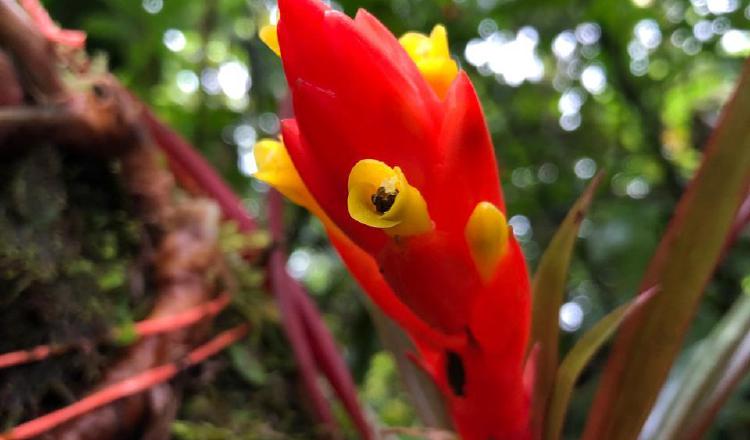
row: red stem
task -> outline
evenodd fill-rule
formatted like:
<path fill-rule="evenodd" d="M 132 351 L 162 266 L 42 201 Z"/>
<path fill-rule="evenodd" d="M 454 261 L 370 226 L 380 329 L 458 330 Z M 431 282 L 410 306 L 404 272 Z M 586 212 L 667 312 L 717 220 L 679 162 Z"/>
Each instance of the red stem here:
<path fill-rule="evenodd" d="M 0 440 L 23 440 L 36 437 L 68 421 L 120 399 L 140 393 L 156 385 L 167 381 L 174 377 L 178 372 L 188 367 L 199 363 L 212 356 L 246 335 L 249 329 L 248 324 L 242 324 L 221 333 L 205 344 L 190 352 L 183 362 L 168 364 L 153 368 L 106 387 L 70 405 L 48 414 L 22 424 L 1 435 Z"/>
<path fill-rule="evenodd" d="M 306 336 L 303 324 L 304 319 L 300 314 L 301 310 L 298 306 L 297 299 L 293 294 L 295 286 L 286 271 L 286 259 L 281 242 L 283 238 L 283 202 L 280 196 L 275 190 L 271 190 L 268 201 L 269 211 L 269 222 L 272 235 L 277 244 L 272 252 L 269 263 L 269 268 L 271 288 L 277 300 L 286 334 L 291 343 L 292 348 L 299 365 L 300 375 L 306 391 L 311 399 L 311 403 L 318 419 L 324 423 L 331 433 L 337 433 L 338 429 L 335 424 L 330 407 L 317 381 L 317 370 L 314 356 L 310 349 L 310 341 Z"/>
<path fill-rule="evenodd" d="M 165 333 L 195 324 L 207 318 L 215 316 L 225 308 L 229 303 L 231 299 L 228 293 L 223 293 L 214 299 L 208 302 L 189 309 L 181 313 L 170 316 L 141 321 L 135 324 L 135 331 L 139 337 L 143 337 L 161 333 Z"/>
<path fill-rule="evenodd" d="M 327 328 L 318 317 L 316 308 L 307 294 L 297 282 L 290 279 L 289 287 L 291 292 L 296 299 L 314 355 L 319 365 L 329 379 L 332 386 L 340 398 L 345 408 L 352 418 L 354 423 L 363 439 L 369 440 L 375 438 L 370 425 L 367 421 L 356 396 L 356 387 L 339 353 L 332 336 Z"/>
<path fill-rule="evenodd" d="M 202 304 L 175 315 L 145 320 L 136 323 L 134 327 L 135 335 L 139 338 L 172 331 L 192 325 L 205 319 L 216 315 L 227 306 L 231 297 L 225 293 L 208 303 Z M 73 348 L 77 344 L 67 344 L 63 345 L 41 345 L 30 349 L 0 354 L 0 369 L 43 360 L 51 356 L 61 354 Z M 111 332 L 110 337 L 116 339 L 118 335 L 129 330 L 116 329 Z"/>

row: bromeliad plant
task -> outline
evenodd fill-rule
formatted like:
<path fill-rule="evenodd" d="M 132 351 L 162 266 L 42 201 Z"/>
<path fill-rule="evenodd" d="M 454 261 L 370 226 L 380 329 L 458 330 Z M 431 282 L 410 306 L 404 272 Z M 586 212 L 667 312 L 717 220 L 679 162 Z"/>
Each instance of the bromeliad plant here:
<path fill-rule="evenodd" d="M 445 29 L 438 25 L 429 36 L 409 32 L 398 40 L 367 12 L 361 10 L 353 20 L 316 0 L 280 1 L 281 19 L 277 28 L 266 28 L 261 35 L 282 58 L 293 101 L 296 118 L 283 121 L 283 141 L 265 140 L 254 147 L 259 170 L 256 175 L 320 218 L 337 250 L 369 296 L 409 333 L 419 350 L 419 362 L 446 396 L 458 430 L 466 439 L 528 438 L 529 393 L 521 380 L 529 328 L 530 290 L 525 260 L 508 226 L 493 148 L 478 100 L 469 78 L 450 57 Z"/>
<path fill-rule="evenodd" d="M 343 261 L 373 301 L 409 334 L 417 348 L 416 362 L 427 372 L 444 395 L 459 434 L 466 440 L 559 438 L 571 391 L 580 370 L 622 322 L 626 322 L 609 361 L 585 434 L 588 439 L 636 438 L 673 362 L 704 285 L 729 240 L 748 218 L 740 216 L 732 222 L 750 181 L 750 138 L 737 110 L 750 108 L 750 94 L 744 81 L 708 150 L 703 166 L 689 188 L 645 278 L 641 296 L 602 319 L 559 364 L 557 314 L 577 229 L 596 188 L 593 184 L 570 213 L 540 263 L 532 288 L 522 252 L 508 225 L 493 148 L 476 93 L 468 77 L 450 57 L 445 28 L 437 25 L 429 35 L 408 33 L 398 40 L 368 12 L 360 10 L 354 20 L 316 0 L 279 0 L 280 22 L 261 31 L 261 38 L 282 58 L 296 118 L 283 121 L 281 140 L 264 140 L 255 145 L 258 177 L 319 218 Z M 693 216 L 702 210 L 714 213 L 711 218 Z M 719 187 L 725 197 L 710 196 Z"/>

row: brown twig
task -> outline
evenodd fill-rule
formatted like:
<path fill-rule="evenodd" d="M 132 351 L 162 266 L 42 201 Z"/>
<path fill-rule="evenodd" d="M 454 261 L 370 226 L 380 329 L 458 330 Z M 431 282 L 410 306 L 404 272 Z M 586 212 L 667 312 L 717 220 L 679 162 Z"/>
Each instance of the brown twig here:
<path fill-rule="evenodd" d="M 0 107 L 0 143 L 9 146 L 16 144 L 26 145 L 30 142 L 41 140 L 58 143 L 72 149 L 94 155 L 110 157 L 123 154 L 130 146 L 139 142 L 140 104 L 132 100 L 130 96 L 114 78 L 108 75 L 101 75 L 91 79 L 88 88 L 70 95 L 56 103 L 39 106 L 12 106 Z"/>
<path fill-rule="evenodd" d="M 19 105 L 23 99 L 23 90 L 20 85 L 19 80 L 12 61 L 4 51 L 0 50 L 0 84 L 3 84 L 0 88 L 0 106 L 4 106 Z M 2 137 L 2 130 L 0 127 L 0 137 Z"/>
<path fill-rule="evenodd" d="M 54 45 L 39 32 L 36 25 L 15 0 L 0 0 L 0 43 L 15 59 L 19 66 L 23 71 L 23 77 L 26 81 L 26 87 L 37 100 L 44 102 L 55 101 L 66 96 L 66 90 L 56 70 Z"/>

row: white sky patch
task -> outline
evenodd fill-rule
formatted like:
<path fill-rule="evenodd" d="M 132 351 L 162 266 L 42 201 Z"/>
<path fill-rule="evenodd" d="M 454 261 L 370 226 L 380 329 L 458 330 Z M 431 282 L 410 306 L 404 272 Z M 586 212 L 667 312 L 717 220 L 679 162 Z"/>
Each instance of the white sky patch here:
<path fill-rule="evenodd" d="M 584 45 L 591 45 L 597 43 L 601 36 L 601 29 L 599 25 L 595 23 L 590 22 L 586 22 L 578 25 L 575 30 L 575 36 L 578 42 Z"/>
<path fill-rule="evenodd" d="M 218 81 L 218 71 L 213 68 L 207 68 L 202 71 L 201 76 L 201 84 L 203 91 L 209 95 L 216 95 L 221 93 L 221 88 Z"/>
<path fill-rule="evenodd" d="M 176 83 L 177 87 L 182 93 L 187 94 L 191 94 L 197 91 L 200 85 L 199 79 L 196 73 L 190 70 L 182 70 L 177 73 L 176 78 Z"/>
<path fill-rule="evenodd" d="M 465 48 L 465 58 L 471 64 L 480 68 L 488 68 L 490 72 L 496 75 L 498 79 L 514 87 L 519 86 L 526 81 L 531 82 L 539 82 L 544 76 L 544 65 L 536 50 L 539 42 L 539 35 L 535 28 L 526 25 L 515 34 L 505 31 L 495 31 L 485 38 L 477 38 L 470 41 Z"/>
<path fill-rule="evenodd" d="M 731 29 L 722 35 L 720 42 L 721 48 L 727 53 L 731 55 L 740 55 L 750 51 L 750 32 L 736 29 Z"/>
<path fill-rule="evenodd" d="M 162 10 L 163 6 L 163 0 L 143 0 L 142 6 L 145 11 L 150 14 L 157 14 Z"/>
<path fill-rule="evenodd" d="M 235 127 L 232 133 L 232 139 L 237 146 L 244 150 L 250 150 L 255 144 L 257 140 L 257 132 L 251 125 L 247 124 L 240 124 Z"/>
<path fill-rule="evenodd" d="M 716 15 L 725 14 L 733 12 L 738 9 L 740 5 L 738 0 L 707 0 L 706 5 L 710 13 Z"/>
<path fill-rule="evenodd" d="M 552 51 L 558 59 L 566 60 L 571 58 L 574 54 L 577 46 L 577 39 L 574 33 L 568 30 L 566 30 L 556 36 L 552 44 Z"/>
<path fill-rule="evenodd" d="M 516 238 L 521 239 L 526 239 L 530 238 L 532 234 L 532 230 L 530 220 L 526 216 L 518 214 L 511 217 L 508 222 L 511 227 Z"/>
<path fill-rule="evenodd" d="M 585 157 L 576 161 L 574 165 L 574 172 L 578 178 L 583 180 L 587 180 L 591 178 L 595 175 L 597 168 L 596 162 L 592 158 Z"/>
<path fill-rule="evenodd" d="M 662 40 L 662 35 L 658 23 L 652 19 L 643 19 L 636 24 L 633 31 L 636 38 L 642 45 L 648 49 L 652 50 L 659 46 Z"/>
<path fill-rule="evenodd" d="M 577 302 L 571 301 L 561 305 L 559 313 L 559 324 L 562 329 L 567 332 L 575 332 L 580 328 L 583 322 L 584 314 L 583 308 Z"/>
<path fill-rule="evenodd" d="M 243 98 L 251 86 L 251 78 L 248 70 L 246 66 L 238 61 L 230 61 L 220 65 L 217 75 L 218 84 L 222 92 L 231 99 L 238 99 Z"/>
<path fill-rule="evenodd" d="M 588 66 L 582 71 L 580 79 L 582 85 L 588 92 L 594 95 L 600 94 L 605 90 L 607 82 L 605 72 L 602 66 L 594 64 Z"/>
<path fill-rule="evenodd" d="M 169 29 L 164 32 L 163 38 L 163 43 L 167 48 L 169 50 L 173 52 L 178 52 L 182 51 L 185 47 L 187 42 L 184 34 L 182 31 L 175 29 Z"/>

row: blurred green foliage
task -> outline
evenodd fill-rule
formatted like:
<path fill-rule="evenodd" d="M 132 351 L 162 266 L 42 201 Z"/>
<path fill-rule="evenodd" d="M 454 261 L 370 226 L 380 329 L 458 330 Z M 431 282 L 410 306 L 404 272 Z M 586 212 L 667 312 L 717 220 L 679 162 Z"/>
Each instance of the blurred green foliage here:
<path fill-rule="evenodd" d="M 447 25 L 453 53 L 475 82 L 497 149 L 511 222 L 533 267 L 570 206 L 597 170 L 607 170 L 606 180 L 582 226 L 561 315 L 563 330 L 562 352 L 566 352 L 579 332 L 634 294 L 637 284 L 680 194 L 698 164 L 702 148 L 731 89 L 744 56 L 750 53 L 750 5 L 741 0 L 634 0 L 618 2 L 596 0 L 341 0 L 334 5 L 352 15 L 358 7 L 368 8 L 398 35 L 408 30 L 429 31 L 435 22 Z M 103 53 L 121 80 L 196 144 L 241 193 L 251 211 L 263 219 L 263 186 L 246 177 L 252 166 L 249 156 L 255 138 L 278 135 L 278 106 L 286 92 L 279 60 L 256 38 L 257 29 L 276 14 L 273 0 L 50 0 L 50 13 L 66 27 L 84 29 L 89 35 L 89 50 Z M 384 421 L 409 424 L 409 411 L 398 404 L 391 363 L 381 353 L 361 297 L 327 245 L 321 226 L 300 209 L 289 207 L 289 233 L 294 246 L 289 271 L 306 282 L 335 331 L 366 398 Z M 741 291 L 740 284 L 750 265 L 750 244 L 745 236 L 717 272 L 688 339 L 690 344 L 705 335 Z M 750 423 L 750 404 L 746 385 L 725 409 L 713 434 L 716 438 L 741 438 Z M 604 353 L 596 359 L 580 381 L 566 431 L 580 432 Z M 248 362 L 236 353 L 235 361 Z"/>

